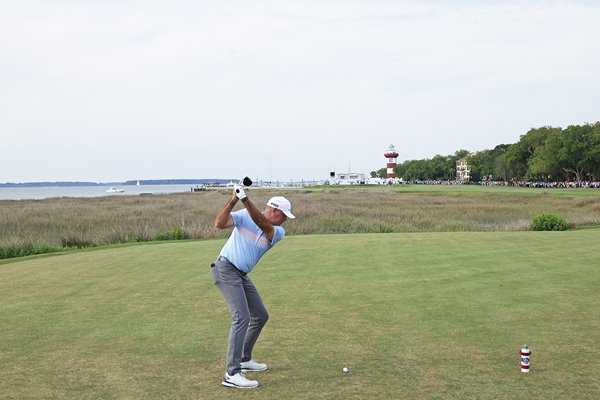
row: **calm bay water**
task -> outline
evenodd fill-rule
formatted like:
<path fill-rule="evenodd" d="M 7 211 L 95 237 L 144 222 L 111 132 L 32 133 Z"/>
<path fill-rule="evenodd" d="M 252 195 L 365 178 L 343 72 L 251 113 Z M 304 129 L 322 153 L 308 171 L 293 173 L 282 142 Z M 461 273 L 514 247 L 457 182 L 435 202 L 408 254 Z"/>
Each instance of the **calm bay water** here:
<path fill-rule="evenodd" d="M 0 187 L 0 200 L 18 200 L 33 199 L 37 200 L 42 199 L 60 197 L 89 197 L 112 196 L 134 195 L 147 194 L 162 194 L 190 192 L 192 187 L 196 185 L 182 184 L 184 185 L 148 185 L 136 186 L 132 185 L 114 186 L 125 191 L 121 193 L 107 193 L 106 191 L 111 186 L 58 186 L 36 187 L 13 187 L 15 188 Z"/>

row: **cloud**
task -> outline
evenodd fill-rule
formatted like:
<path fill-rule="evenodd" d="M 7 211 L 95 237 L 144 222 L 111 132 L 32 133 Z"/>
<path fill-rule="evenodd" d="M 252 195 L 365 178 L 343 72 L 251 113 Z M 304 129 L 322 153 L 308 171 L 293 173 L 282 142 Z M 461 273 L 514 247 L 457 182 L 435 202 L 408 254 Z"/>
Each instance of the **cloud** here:
<path fill-rule="evenodd" d="M 383 150 L 392 142 L 400 149 L 400 159 L 432 157 L 462 149 L 477 150 L 515 141 L 532 126 L 578 124 L 597 119 L 592 104 L 598 104 L 600 49 L 599 6 L 589 1 L 306 1 L 263 1 L 248 2 L 238 1 L 212 2 L 205 1 L 7 2 L 0 5 L 0 37 L 9 38 L 0 44 L 0 107 L 5 111 L 0 123 L 4 147 L 15 150 L 0 162 L 7 180 L 105 180 L 172 177 L 237 176 L 242 168 L 283 180 L 325 176 L 330 169 L 368 171 L 384 166 Z M 78 153 L 78 169 L 61 159 L 72 159 Z M 112 153 L 118 159 L 107 165 L 105 159 Z"/>

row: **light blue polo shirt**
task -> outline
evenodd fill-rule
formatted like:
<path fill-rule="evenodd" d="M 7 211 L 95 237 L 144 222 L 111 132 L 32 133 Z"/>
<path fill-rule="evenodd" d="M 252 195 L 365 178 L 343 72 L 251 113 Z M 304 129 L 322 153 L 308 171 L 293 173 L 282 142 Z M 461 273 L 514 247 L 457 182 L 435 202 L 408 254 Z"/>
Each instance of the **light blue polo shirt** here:
<path fill-rule="evenodd" d="M 230 214 L 233 220 L 235 227 L 231 235 L 219 254 L 226 258 L 240 270 L 244 272 L 249 273 L 255 266 L 263 255 L 279 241 L 283 239 L 285 235 L 285 231 L 283 227 L 279 226 L 275 226 L 273 240 L 269 241 L 265 234 L 253 220 L 246 209 L 243 209 Z"/>

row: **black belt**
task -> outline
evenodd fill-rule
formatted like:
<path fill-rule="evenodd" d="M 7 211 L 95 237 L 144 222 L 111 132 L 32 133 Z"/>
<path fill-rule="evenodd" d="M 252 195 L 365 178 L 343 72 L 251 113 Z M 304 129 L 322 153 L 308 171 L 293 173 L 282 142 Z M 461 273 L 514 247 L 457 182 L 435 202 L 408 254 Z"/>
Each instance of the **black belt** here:
<path fill-rule="evenodd" d="M 222 261 L 234 268 L 236 272 L 237 272 L 243 276 L 246 276 L 247 274 L 247 273 L 240 270 L 230 261 L 225 257 L 223 256 L 219 256 L 217 259 L 217 261 Z M 211 265 L 214 266 L 214 264 Z"/>

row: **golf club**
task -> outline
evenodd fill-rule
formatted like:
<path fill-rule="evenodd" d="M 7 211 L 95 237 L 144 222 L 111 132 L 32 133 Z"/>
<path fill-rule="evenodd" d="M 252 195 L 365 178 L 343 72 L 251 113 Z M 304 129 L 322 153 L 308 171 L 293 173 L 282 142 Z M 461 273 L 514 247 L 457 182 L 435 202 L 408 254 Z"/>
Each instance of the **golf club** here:
<path fill-rule="evenodd" d="M 239 184 L 244 186 L 247 187 L 252 186 L 253 183 L 252 180 L 247 176 L 240 180 Z"/>

